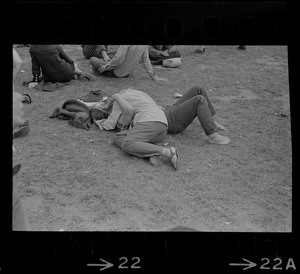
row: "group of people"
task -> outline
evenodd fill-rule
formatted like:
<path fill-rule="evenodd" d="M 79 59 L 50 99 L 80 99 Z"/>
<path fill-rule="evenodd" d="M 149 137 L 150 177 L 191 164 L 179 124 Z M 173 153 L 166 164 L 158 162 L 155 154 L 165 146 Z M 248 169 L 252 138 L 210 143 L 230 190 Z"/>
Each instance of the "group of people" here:
<path fill-rule="evenodd" d="M 179 155 L 176 147 L 168 147 L 157 145 L 169 134 L 181 133 L 197 117 L 207 136 L 209 143 L 224 145 L 230 142 L 229 138 L 220 134 L 219 130 L 226 130 L 226 128 L 215 121 L 212 117 L 217 113 L 205 89 L 199 86 L 194 86 L 183 94 L 174 104 L 163 107 L 158 106 L 154 100 L 145 92 L 129 88 L 113 94 L 110 100 L 110 108 L 98 111 L 97 118 L 92 117 L 93 123 L 98 126 L 100 130 L 112 130 L 116 132 L 112 142 L 126 153 L 143 158 L 149 158 L 151 163 L 155 162 L 156 158 L 166 158 L 176 171 L 179 166 Z M 155 74 L 152 64 L 159 64 L 168 58 L 175 58 L 180 56 L 180 52 L 173 46 L 122 45 L 118 46 L 98 45 L 82 45 L 82 53 L 88 59 L 95 74 L 118 78 L 130 76 L 141 60 L 149 76 L 156 81 L 167 81 Z M 66 53 L 60 45 L 31 45 L 29 52 L 31 56 L 33 78 L 32 83 L 38 83 L 41 78 L 50 82 L 66 82 L 83 73 Z M 13 89 L 13 130 L 24 125 L 23 110 L 23 96 Z M 14 196 L 13 200 L 15 215 L 13 225 L 16 230 L 24 228 L 24 221 L 21 213 L 21 207 L 17 193 L 14 187 Z M 22 61 L 15 49 L 13 49 L 13 76 L 19 71 Z M 20 167 L 15 167 L 16 174 Z"/>
<path fill-rule="evenodd" d="M 167 134 L 175 134 L 183 131 L 197 117 L 208 137 L 208 142 L 216 144 L 226 144 L 230 142 L 229 138 L 221 135 L 218 131 L 227 129 L 212 119 L 216 112 L 206 91 L 203 87 L 195 86 L 190 89 L 171 106 L 159 107 L 148 94 L 142 91 L 132 89 L 122 90 L 111 97 L 112 108 L 108 111 L 103 109 L 103 115 L 93 121 L 101 130 L 114 130 L 118 131 L 113 139 L 113 143 L 127 153 L 141 157 L 150 158 L 160 156 L 169 159 L 174 168 L 178 169 L 178 150 L 174 147 L 165 148 L 156 144 L 164 139 Z M 150 78 L 156 81 L 166 81 L 166 79 L 158 77 L 155 73 L 151 63 L 158 64 L 167 59 L 180 57 L 180 53 L 176 47 L 171 45 L 122 45 L 118 46 L 104 45 L 81 45 L 83 55 L 88 59 L 95 74 L 118 78 L 130 76 L 141 61 Z M 33 81 L 38 82 L 41 76 L 47 81 L 56 82 L 70 81 L 75 74 L 79 75 L 83 73 L 68 56 L 60 45 L 31 45 L 29 51 L 31 56 Z"/>

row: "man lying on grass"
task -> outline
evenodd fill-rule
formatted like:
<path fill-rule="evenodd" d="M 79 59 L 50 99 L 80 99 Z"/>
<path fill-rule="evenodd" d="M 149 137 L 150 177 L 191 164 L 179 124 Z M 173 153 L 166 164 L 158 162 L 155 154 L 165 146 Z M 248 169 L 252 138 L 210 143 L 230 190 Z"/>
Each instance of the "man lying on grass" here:
<path fill-rule="evenodd" d="M 229 138 L 219 134 L 218 131 L 227 129 L 212 119 L 216 112 L 206 92 L 203 88 L 195 86 L 189 90 L 171 106 L 167 106 L 163 109 L 157 105 L 149 95 L 141 91 L 130 89 L 123 90 L 113 95 L 112 99 L 116 101 L 113 104 L 112 112 L 108 115 L 105 111 L 102 118 L 93 122 L 98 125 L 100 129 L 111 130 L 117 129 L 119 132 L 113 137 L 113 143 L 127 153 L 141 157 L 146 157 L 163 156 L 169 159 L 175 169 L 178 169 L 178 155 L 176 147 L 165 148 L 154 144 L 165 139 L 167 133 L 174 134 L 182 132 L 188 125 L 192 123 L 197 116 L 207 136 L 210 143 L 224 145 L 230 142 Z"/>

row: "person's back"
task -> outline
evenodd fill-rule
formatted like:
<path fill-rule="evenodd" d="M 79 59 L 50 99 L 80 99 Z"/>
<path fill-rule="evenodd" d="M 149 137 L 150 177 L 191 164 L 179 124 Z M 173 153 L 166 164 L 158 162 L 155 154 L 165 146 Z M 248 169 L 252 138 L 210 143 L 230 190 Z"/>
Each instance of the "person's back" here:
<path fill-rule="evenodd" d="M 30 53 L 32 58 L 32 66 L 33 74 L 40 74 L 40 67 L 45 81 L 56 82 L 66 82 L 71 80 L 74 73 L 74 64 L 72 67 L 72 60 L 65 60 L 70 58 L 61 55 L 61 51 L 60 46 L 56 45 L 31 45 L 30 49 Z"/>
<path fill-rule="evenodd" d="M 114 72 L 117 77 L 124 77 L 131 74 L 137 67 L 139 62 L 142 60 L 143 56 L 148 49 L 146 45 L 137 45 L 123 46 L 121 45 L 119 49 L 124 47 L 128 47 L 128 48 L 124 61 L 118 67 L 114 69 Z"/>
<path fill-rule="evenodd" d="M 121 91 L 120 94 L 121 97 L 131 104 L 134 109 L 134 113 L 133 124 L 140 122 L 156 121 L 161 122 L 167 125 L 167 120 L 164 112 L 147 93 L 141 91 L 135 90 L 129 88 L 129 89 Z"/>

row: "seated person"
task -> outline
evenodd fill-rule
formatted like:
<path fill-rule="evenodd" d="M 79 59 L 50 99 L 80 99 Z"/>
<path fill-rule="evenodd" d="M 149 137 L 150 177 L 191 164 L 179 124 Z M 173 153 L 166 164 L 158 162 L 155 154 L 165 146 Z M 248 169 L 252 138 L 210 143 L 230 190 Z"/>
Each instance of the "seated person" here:
<path fill-rule="evenodd" d="M 68 56 L 64 51 L 60 45 L 31 45 L 29 51 L 31 56 L 32 66 L 33 81 L 37 83 L 42 72 L 45 82 L 53 82 L 51 83 L 62 82 L 60 83 L 68 82 L 73 79 L 74 75 L 81 75 L 82 71 L 76 67 L 74 63 Z"/>
<path fill-rule="evenodd" d="M 141 60 L 146 71 L 152 80 L 161 81 L 166 81 L 166 79 L 160 78 L 156 75 L 150 62 L 149 57 L 148 46 L 144 45 L 120 45 L 116 53 L 110 61 L 106 61 L 102 59 L 96 57 L 92 57 L 90 60 L 93 70 L 97 74 L 101 74 L 110 77 L 114 77 L 121 78 L 126 77 L 132 74 L 137 67 Z"/>
<path fill-rule="evenodd" d="M 96 57 L 100 59 L 102 59 L 108 62 L 113 56 L 116 53 L 117 49 L 120 46 L 99 45 L 81 45 L 83 55 L 88 59 L 90 59 L 92 57 Z"/>
<path fill-rule="evenodd" d="M 174 45 L 150 45 L 148 46 L 149 50 L 149 57 L 151 61 L 151 64 L 156 65 L 161 65 L 163 61 L 164 60 L 173 58 L 177 58 L 181 56 L 180 52 L 178 51 Z"/>

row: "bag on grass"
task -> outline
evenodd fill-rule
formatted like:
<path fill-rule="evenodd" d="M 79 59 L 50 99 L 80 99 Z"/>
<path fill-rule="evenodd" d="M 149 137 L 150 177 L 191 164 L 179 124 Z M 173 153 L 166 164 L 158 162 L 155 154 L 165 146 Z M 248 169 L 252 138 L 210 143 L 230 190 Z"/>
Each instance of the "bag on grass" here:
<path fill-rule="evenodd" d="M 182 65 L 181 58 L 172 58 L 164 60 L 163 61 L 163 66 L 166 67 L 172 68 L 181 66 Z"/>

